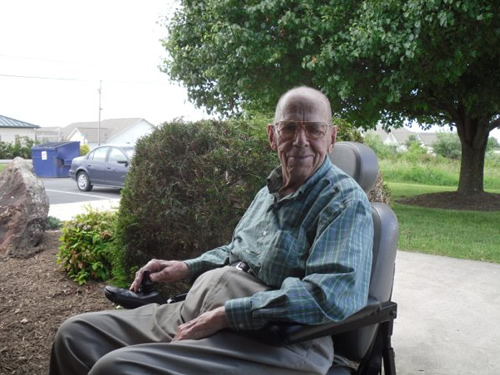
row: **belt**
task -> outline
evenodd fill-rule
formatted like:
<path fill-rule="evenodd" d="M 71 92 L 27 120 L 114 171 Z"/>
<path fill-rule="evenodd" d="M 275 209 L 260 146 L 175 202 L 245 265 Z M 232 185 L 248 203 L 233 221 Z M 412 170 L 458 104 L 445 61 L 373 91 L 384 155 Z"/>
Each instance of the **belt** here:
<path fill-rule="evenodd" d="M 230 266 L 240 270 L 242 271 L 253 275 L 253 272 L 249 265 L 245 262 L 241 261 L 237 261 L 231 264 L 230 265 Z"/>

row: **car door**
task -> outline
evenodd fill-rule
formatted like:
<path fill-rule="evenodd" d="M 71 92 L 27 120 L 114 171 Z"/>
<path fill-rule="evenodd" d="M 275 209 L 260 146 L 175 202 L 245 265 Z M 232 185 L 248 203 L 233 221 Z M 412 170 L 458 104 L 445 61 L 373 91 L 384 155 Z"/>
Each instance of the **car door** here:
<path fill-rule="evenodd" d="M 106 167 L 106 183 L 109 185 L 122 187 L 129 168 L 129 160 L 125 154 L 117 147 L 110 147 Z"/>
<path fill-rule="evenodd" d="M 110 147 L 104 146 L 95 149 L 90 153 L 86 161 L 86 168 L 92 185 L 93 184 L 105 184 L 107 171 L 106 164 L 107 155 Z"/>

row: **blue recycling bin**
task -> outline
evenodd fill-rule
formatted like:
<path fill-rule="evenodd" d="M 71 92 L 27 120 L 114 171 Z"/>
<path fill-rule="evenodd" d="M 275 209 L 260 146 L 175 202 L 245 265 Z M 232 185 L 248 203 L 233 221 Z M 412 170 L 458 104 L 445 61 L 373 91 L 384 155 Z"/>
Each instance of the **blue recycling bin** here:
<path fill-rule="evenodd" d="M 68 177 L 72 159 L 76 157 L 80 156 L 80 142 L 76 141 L 71 142 L 51 142 L 34 146 L 31 148 L 32 156 L 32 160 L 35 174 L 40 177 Z"/>

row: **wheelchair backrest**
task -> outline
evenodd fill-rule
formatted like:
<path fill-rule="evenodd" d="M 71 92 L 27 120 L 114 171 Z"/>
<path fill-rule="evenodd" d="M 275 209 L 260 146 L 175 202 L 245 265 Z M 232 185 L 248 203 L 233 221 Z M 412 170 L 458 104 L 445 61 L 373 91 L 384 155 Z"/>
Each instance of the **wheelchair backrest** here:
<path fill-rule="evenodd" d="M 374 225 L 373 259 L 369 293 L 369 298 L 381 302 L 389 301 L 391 299 L 394 276 L 398 236 L 398 223 L 395 214 L 385 203 L 372 203 L 372 213 Z M 354 142 L 337 142 L 329 156 L 333 163 L 356 180 L 367 194 L 375 184 L 378 176 L 378 163 L 376 155 L 371 148 L 363 144 Z M 355 361 L 361 360 L 371 347 L 379 325 L 373 325 L 334 337 L 335 351 Z"/>

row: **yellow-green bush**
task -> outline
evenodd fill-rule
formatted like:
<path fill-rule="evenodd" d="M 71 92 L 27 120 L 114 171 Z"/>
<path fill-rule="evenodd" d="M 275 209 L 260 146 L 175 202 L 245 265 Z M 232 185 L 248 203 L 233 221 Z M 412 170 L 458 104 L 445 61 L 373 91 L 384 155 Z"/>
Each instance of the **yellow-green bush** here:
<path fill-rule="evenodd" d="M 107 281 L 111 276 L 112 263 L 110 245 L 113 239 L 112 228 L 115 213 L 96 211 L 90 209 L 85 213 L 77 215 L 73 220 L 66 222 L 62 229 L 61 245 L 57 257 L 57 263 L 68 275 L 72 279 L 80 284 L 85 284 L 88 280 Z"/>
<path fill-rule="evenodd" d="M 80 155 L 87 155 L 90 150 L 90 148 L 88 144 L 84 144 L 80 146 Z"/>

